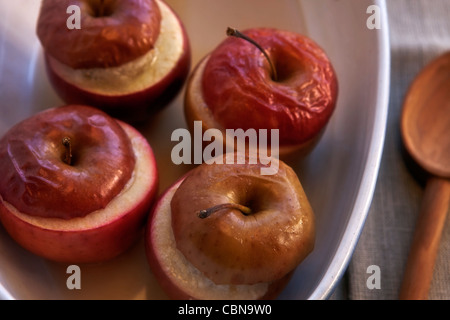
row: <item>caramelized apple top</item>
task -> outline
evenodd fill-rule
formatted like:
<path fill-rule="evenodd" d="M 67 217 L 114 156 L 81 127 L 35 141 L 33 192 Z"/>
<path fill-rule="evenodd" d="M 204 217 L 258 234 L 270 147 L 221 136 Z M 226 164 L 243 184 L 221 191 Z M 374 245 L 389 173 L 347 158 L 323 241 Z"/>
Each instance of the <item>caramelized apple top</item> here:
<path fill-rule="evenodd" d="M 337 79 L 332 65 L 322 49 L 310 39 L 302 35 L 287 31 L 264 28 L 247 30 L 242 33 L 254 40 L 266 51 L 276 70 L 278 76 L 276 80 L 272 79 L 270 64 L 258 48 L 246 41 L 236 38 L 227 38 L 210 55 L 202 77 L 202 93 L 206 103 L 219 123 L 226 129 L 280 129 L 280 145 L 294 145 L 306 142 L 317 135 L 325 126 L 332 114 L 336 103 L 338 88 Z"/>
<path fill-rule="evenodd" d="M 160 32 L 161 14 L 157 3 L 153 0 L 43 0 L 37 25 L 37 34 L 45 51 L 60 62 L 75 69 L 98 68 L 104 68 L 118 66 L 133 60 L 152 50 Z M 81 10 L 81 29 L 68 30 L 67 23 L 68 16 L 66 12 L 69 5 L 78 5 Z"/>
<path fill-rule="evenodd" d="M 310 253 L 314 245 L 315 229 L 313 212 L 295 172 L 281 161 L 277 175 L 267 176 L 260 175 L 261 164 L 251 164 L 248 160 L 245 164 L 204 164 L 192 170 L 183 181 L 173 196 L 171 203 L 172 227 L 177 247 L 188 261 L 216 284 L 252 284 L 277 280 L 289 273 Z M 207 217 L 203 215 L 205 209 L 215 208 Z"/>
<path fill-rule="evenodd" d="M 0 141 L 0 196 L 23 213 L 35 216 L 68 219 L 84 216 L 96 210 L 104 208 L 114 197 L 122 191 L 133 174 L 135 159 L 130 140 L 118 122 L 102 112 L 90 107 L 78 106 L 66 106 L 44 111 L 21 122 L 10 129 Z M 70 139 L 72 159 L 70 165 L 66 160 L 68 144 L 66 137 Z"/>

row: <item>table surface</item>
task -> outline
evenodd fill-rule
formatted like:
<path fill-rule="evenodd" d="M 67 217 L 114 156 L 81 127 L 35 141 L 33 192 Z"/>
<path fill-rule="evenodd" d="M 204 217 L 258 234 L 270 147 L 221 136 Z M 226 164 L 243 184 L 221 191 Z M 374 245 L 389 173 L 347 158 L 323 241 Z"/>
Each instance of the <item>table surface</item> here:
<path fill-rule="evenodd" d="M 413 163 L 404 150 L 399 129 L 399 122 L 402 105 L 406 92 L 413 79 L 428 62 L 450 49 L 450 0 L 388 0 L 387 4 L 391 51 L 391 80 L 389 112 L 384 150 L 379 174 L 371 208 L 353 256 L 346 272 L 331 299 L 374 300 L 390 300 L 397 299 L 424 190 L 426 175 Z M 450 298 L 450 219 L 447 218 L 442 237 L 428 299 L 437 300 L 446 300 Z M 368 268 L 373 265 L 378 266 L 380 273 L 380 288 L 369 289 L 366 282 L 372 274 Z"/>

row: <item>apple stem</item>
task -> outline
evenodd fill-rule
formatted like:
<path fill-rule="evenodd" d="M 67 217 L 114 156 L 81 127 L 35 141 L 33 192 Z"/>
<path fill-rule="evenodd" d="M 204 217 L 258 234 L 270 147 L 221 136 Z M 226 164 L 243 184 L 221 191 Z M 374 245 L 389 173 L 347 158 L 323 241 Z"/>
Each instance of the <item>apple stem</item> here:
<path fill-rule="evenodd" d="M 236 29 L 228 27 L 226 33 L 229 36 L 240 38 L 249 42 L 255 46 L 263 53 L 269 64 L 271 69 L 272 75 L 272 79 L 276 82 L 278 78 L 276 70 L 268 54 L 256 41 L 245 35 Z"/>
<path fill-rule="evenodd" d="M 197 212 L 197 216 L 202 219 L 204 219 L 210 216 L 211 214 L 221 210 L 228 209 L 236 209 L 240 211 L 245 215 L 249 215 L 252 213 L 250 208 L 247 207 L 239 204 L 233 203 L 227 203 L 225 204 L 220 204 L 205 210 L 201 210 Z"/>
<path fill-rule="evenodd" d="M 104 2 L 105 2 L 104 0 L 100 0 L 99 10 L 98 15 L 99 17 L 103 17 L 104 15 Z"/>
<path fill-rule="evenodd" d="M 72 155 L 72 151 L 71 140 L 69 137 L 65 137 L 62 139 L 62 143 L 66 150 L 65 155 L 63 160 L 67 165 L 71 165 Z"/>

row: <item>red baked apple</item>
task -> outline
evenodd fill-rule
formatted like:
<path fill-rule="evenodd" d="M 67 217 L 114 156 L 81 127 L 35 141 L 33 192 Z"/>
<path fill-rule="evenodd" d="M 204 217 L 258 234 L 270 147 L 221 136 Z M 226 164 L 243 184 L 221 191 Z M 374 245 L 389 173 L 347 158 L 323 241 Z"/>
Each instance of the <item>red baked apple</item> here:
<path fill-rule="evenodd" d="M 0 141 L 0 219 L 7 232 L 23 247 L 40 256 L 56 261 L 77 263 L 98 262 L 108 260 L 122 253 L 134 243 L 140 235 L 157 192 L 158 174 L 153 151 L 145 138 L 130 125 L 112 118 L 98 109 L 85 106 L 71 105 L 46 110 L 19 123 L 10 129 Z"/>
<path fill-rule="evenodd" d="M 163 0 L 43 0 L 37 26 L 37 34 L 43 46 L 47 72 L 51 83 L 61 98 L 68 104 L 85 104 L 100 108 L 114 116 L 127 121 L 143 121 L 169 103 L 181 89 L 190 71 L 191 52 L 188 37 L 182 22 L 173 10 Z M 79 5 L 81 12 L 81 29 L 69 30 L 66 24 L 68 17 L 66 11 L 69 5 Z"/>
<path fill-rule="evenodd" d="M 175 299 L 271 299 L 276 297 L 286 285 L 295 269 L 308 255 L 314 248 L 315 229 L 313 212 L 296 174 L 289 166 L 280 161 L 278 174 L 263 177 L 260 173 L 262 165 L 258 163 L 254 164 L 248 161 L 209 165 L 205 163 L 197 167 L 171 186 L 161 197 L 154 208 L 147 224 L 145 240 L 148 262 L 156 278 L 169 297 Z"/>
<path fill-rule="evenodd" d="M 269 28 L 254 28 L 242 32 L 229 28 L 226 33 L 234 37 L 228 37 L 214 50 L 200 61 L 189 78 L 186 90 L 185 103 L 185 113 L 188 124 L 192 131 L 193 121 L 202 121 L 204 131 L 211 128 L 221 129 L 225 134 L 226 129 L 256 129 L 279 129 L 279 154 L 281 158 L 294 154 L 307 154 L 318 141 L 335 108 L 338 91 L 338 82 L 333 66 L 323 50 L 312 40 L 303 35 L 288 31 Z"/>

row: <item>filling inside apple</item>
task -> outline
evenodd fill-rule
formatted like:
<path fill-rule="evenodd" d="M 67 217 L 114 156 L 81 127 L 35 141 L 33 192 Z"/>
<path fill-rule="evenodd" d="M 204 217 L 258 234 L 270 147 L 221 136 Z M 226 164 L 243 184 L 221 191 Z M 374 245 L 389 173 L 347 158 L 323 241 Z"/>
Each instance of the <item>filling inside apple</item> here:
<path fill-rule="evenodd" d="M 151 86 L 160 80 L 172 70 L 183 53 L 184 44 L 183 31 L 178 19 L 171 9 L 164 2 L 156 0 L 161 12 L 161 27 L 159 36 L 155 44 L 154 48 L 142 56 L 120 66 L 104 68 L 74 69 L 49 56 L 49 62 L 52 68 L 57 74 L 68 82 L 84 90 L 104 95 L 124 95 L 143 90 Z"/>
<path fill-rule="evenodd" d="M 257 299 L 263 296 L 268 290 L 270 283 L 267 282 L 250 285 L 217 285 L 207 277 L 186 259 L 186 257 L 178 250 L 172 227 L 171 203 L 173 196 L 178 188 L 179 184 L 168 190 L 166 195 L 162 198 L 152 222 L 153 226 L 151 233 L 153 242 L 152 244 L 160 261 L 160 265 L 172 282 L 177 284 L 182 291 L 198 299 L 226 300 L 233 299 Z"/>
<path fill-rule="evenodd" d="M 136 161 L 132 176 L 123 189 L 117 196 L 113 198 L 105 208 L 92 212 L 84 217 L 80 217 L 69 219 L 49 218 L 32 216 L 21 212 L 9 203 L 4 201 L 0 194 L 0 200 L 8 210 L 22 220 L 36 226 L 51 230 L 69 231 L 80 230 L 85 230 L 95 228 L 117 219 L 122 215 L 132 210 L 140 200 L 145 198 L 146 194 L 151 188 L 156 172 L 155 166 L 147 164 L 152 163 L 152 153 L 149 152 L 146 140 L 142 137 L 135 134 L 135 130 L 125 123 L 120 123 L 131 141 L 132 147 L 136 157 Z"/>

